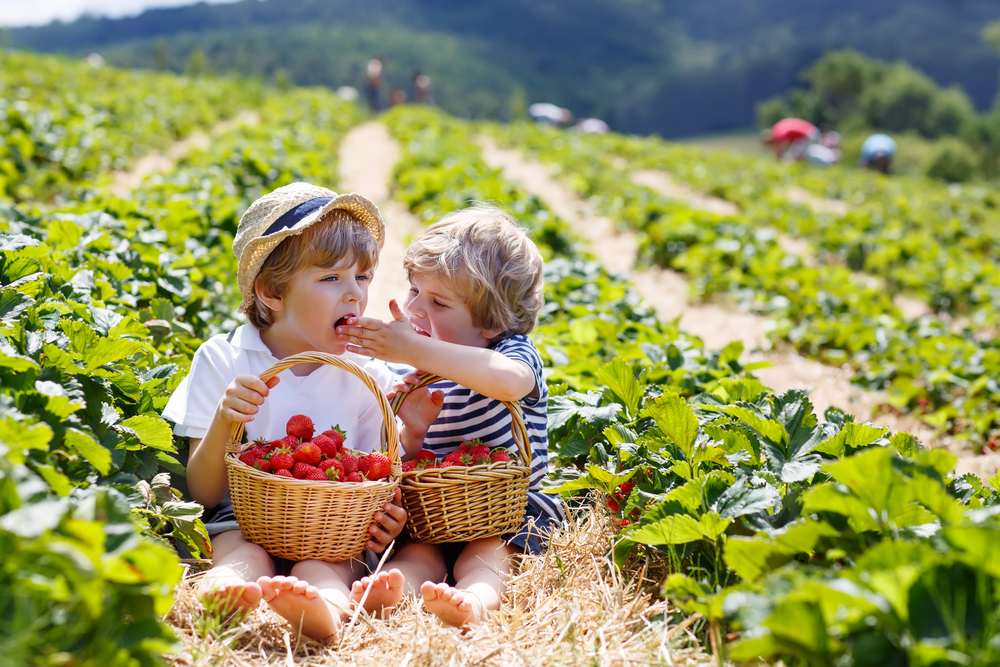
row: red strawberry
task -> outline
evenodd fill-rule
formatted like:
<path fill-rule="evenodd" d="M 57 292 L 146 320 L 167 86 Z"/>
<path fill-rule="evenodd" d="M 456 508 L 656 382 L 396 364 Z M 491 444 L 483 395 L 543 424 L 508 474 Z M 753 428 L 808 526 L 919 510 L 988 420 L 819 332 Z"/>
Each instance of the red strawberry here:
<path fill-rule="evenodd" d="M 312 421 L 308 416 L 302 415 L 295 415 L 289 419 L 286 428 L 286 433 L 294 436 L 304 441 L 312 440 L 314 431 L 314 426 Z"/>
<path fill-rule="evenodd" d="M 312 466 L 306 463 L 300 461 L 295 463 L 292 469 L 292 476 L 298 479 L 304 479 L 308 471 Z"/>
<path fill-rule="evenodd" d="M 335 442 L 327 436 L 320 434 L 315 437 L 312 442 L 319 447 L 323 455 L 328 458 L 334 457 L 338 453 L 338 448 Z"/>
<path fill-rule="evenodd" d="M 346 480 L 348 482 L 362 482 L 365 480 L 360 473 L 355 471 L 347 475 Z"/>
<path fill-rule="evenodd" d="M 269 455 L 271 465 L 273 470 L 281 469 L 290 470 L 295 463 L 295 461 L 290 450 L 286 447 L 283 446 L 276 450 Z"/>
<path fill-rule="evenodd" d="M 326 478 L 330 481 L 346 481 L 346 476 L 343 471 L 342 467 L 337 466 L 333 466 L 325 470 Z"/>
<path fill-rule="evenodd" d="M 311 442 L 304 442 L 295 449 L 293 456 L 296 461 L 300 461 L 308 464 L 314 466 L 319 463 L 322 458 L 322 450 L 317 445 Z"/>
<path fill-rule="evenodd" d="M 328 481 L 327 473 L 314 467 L 312 467 L 307 471 L 305 479 L 315 481 Z"/>
<path fill-rule="evenodd" d="M 443 461 L 446 462 L 452 462 L 457 464 L 462 465 L 464 455 L 460 450 L 456 450 L 446 455 Z"/>
<path fill-rule="evenodd" d="M 358 464 L 360 473 L 370 480 L 378 480 L 383 479 L 389 475 L 390 469 L 390 462 L 387 456 L 380 452 L 372 452 L 360 460 Z"/>
<path fill-rule="evenodd" d="M 612 512 L 619 513 L 620 509 L 619 503 L 612 497 L 608 497 L 607 502 L 608 507 L 610 508 Z"/>
<path fill-rule="evenodd" d="M 279 441 L 289 448 L 290 450 L 294 450 L 298 445 L 300 443 L 300 439 L 295 436 L 291 435 L 287 435 Z"/>
<path fill-rule="evenodd" d="M 255 448 L 251 448 L 243 453 L 239 456 L 239 460 L 249 466 L 253 466 L 254 462 L 258 460 L 259 456 L 255 450 Z"/>
<path fill-rule="evenodd" d="M 501 462 L 510 462 L 511 458 L 509 454 L 506 450 L 496 449 L 490 455 L 490 460 L 492 463 Z"/>
<path fill-rule="evenodd" d="M 273 471 L 274 475 L 285 477 L 292 478 L 293 476 L 291 472 L 287 469 L 277 469 Z"/>
<path fill-rule="evenodd" d="M 411 472 L 416 470 L 417 466 L 416 461 L 411 460 L 403 463 L 402 466 L 402 472 Z"/>
<path fill-rule="evenodd" d="M 490 455 L 490 449 L 487 447 L 482 445 L 478 445 L 470 448 L 469 453 L 473 458 L 480 458 L 484 457 L 488 459 Z"/>
<path fill-rule="evenodd" d="M 252 467 L 263 472 L 271 472 L 272 466 L 269 460 L 262 458 L 255 460 Z"/>
<path fill-rule="evenodd" d="M 436 462 L 437 458 L 435 454 L 429 450 L 425 449 L 421 449 L 414 458 L 415 461 L 428 460 L 432 462 Z"/>
<path fill-rule="evenodd" d="M 442 468 L 457 467 L 461 467 L 463 463 L 452 460 L 447 460 L 446 460 L 439 464 L 435 466 L 428 466 L 431 467 Z"/>
<path fill-rule="evenodd" d="M 338 453 L 337 458 L 344 466 L 345 472 L 349 474 L 358 471 L 358 458 L 353 455 L 350 450 L 342 450 Z"/>
<path fill-rule="evenodd" d="M 335 467 L 343 471 L 343 464 L 339 461 L 335 459 L 325 459 L 319 463 L 317 467 L 321 470 L 325 471 L 331 468 Z"/>
<path fill-rule="evenodd" d="M 338 424 L 320 434 L 329 438 L 334 442 L 338 449 L 342 447 L 346 437 L 346 432 L 341 429 Z"/>

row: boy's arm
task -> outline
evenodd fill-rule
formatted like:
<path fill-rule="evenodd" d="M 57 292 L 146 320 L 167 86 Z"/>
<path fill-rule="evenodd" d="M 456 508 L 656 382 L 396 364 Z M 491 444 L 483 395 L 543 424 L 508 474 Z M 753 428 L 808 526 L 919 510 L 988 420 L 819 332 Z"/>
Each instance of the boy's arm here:
<path fill-rule="evenodd" d="M 229 385 L 214 414 L 204 438 L 190 440 L 191 451 L 186 469 L 188 487 L 193 499 L 206 507 L 213 507 L 221 501 L 227 488 L 227 473 L 225 465 L 225 453 L 233 422 L 245 423 L 253 420 L 270 389 L 276 385 L 280 378 L 274 376 L 266 383 L 255 375 L 240 375 Z"/>
<path fill-rule="evenodd" d="M 534 374 L 527 364 L 489 349 L 456 344 L 434 339 L 418 334 L 393 303 L 393 321 L 383 321 L 372 318 L 352 318 L 349 325 L 341 325 L 336 331 L 354 343 L 348 347 L 350 351 L 395 363 L 404 363 L 425 372 L 438 375 L 490 398 L 512 402 L 537 392 Z"/>

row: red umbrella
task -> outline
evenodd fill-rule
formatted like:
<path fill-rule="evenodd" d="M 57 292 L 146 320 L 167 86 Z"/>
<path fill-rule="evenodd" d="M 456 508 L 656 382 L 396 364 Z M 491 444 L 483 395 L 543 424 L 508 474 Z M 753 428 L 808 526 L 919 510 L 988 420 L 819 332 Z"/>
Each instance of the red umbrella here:
<path fill-rule="evenodd" d="M 785 118 L 774 125 L 771 132 L 772 140 L 779 142 L 794 142 L 800 139 L 810 137 L 815 137 L 819 135 L 819 131 L 817 127 L 811 123 L 802 119 L 796 118 Z"/>

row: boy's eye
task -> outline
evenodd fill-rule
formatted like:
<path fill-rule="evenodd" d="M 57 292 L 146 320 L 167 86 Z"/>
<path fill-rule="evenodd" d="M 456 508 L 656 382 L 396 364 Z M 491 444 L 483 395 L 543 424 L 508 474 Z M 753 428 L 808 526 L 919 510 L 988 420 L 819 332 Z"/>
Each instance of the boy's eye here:
<path fill-rule="evenodd" d="M 412 286 L 409 289 L 409 293 L 416 295 L 419 293 L 419 292 L 416 287 Z"/>
<path fill-rule="evenodd" d="M 433 300 L 434 305 L 441 308 L 447 308 L 447 305 L 442 303 L 437 300 Z"/>
<path fill-rule="evenodd" d="M 371 280 L 372 276 L 372 275 L 367 273 L 365 274 L 361 274 L 356 277 L 357 280 L 366 281 Z"/>

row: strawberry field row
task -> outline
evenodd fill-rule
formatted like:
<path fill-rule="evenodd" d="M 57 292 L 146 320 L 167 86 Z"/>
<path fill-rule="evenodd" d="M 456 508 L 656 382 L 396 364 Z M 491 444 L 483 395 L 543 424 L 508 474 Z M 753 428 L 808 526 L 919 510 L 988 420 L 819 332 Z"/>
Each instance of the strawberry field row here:
<path fill-rule="evenodd" d="M 76 190 L 81 199 L 48 209 L 9 203 L 0 208 L 0 487 L 0 544 L 6 557 L 0 571 L 0 616 L 15 644 L 5 644 L 5 656 L 16 664 L 48 664 L 69 652 L 76 664 L 152 664 L 168 647 L 173 634 L 160 623 L 182 572 L 175 551 L 157 535 L 173 540 L 195 555 L 208 555 L 201 506 L 181 500 L 164 471 L 183 479 L 184 443 L 175 440 L 159 412 L 188 369 L 194 351 L 208 336 L 235 325 L 233 236 L 240 215 L 261 193 L 303 178 L 335 184 L 337 146 L 345 130 L 361 118 L 354 107 L 323 91 L 298 90 L 267 95 L 257 107 L 263 122 L 256 128 L 236 127 L 216 137 L 209 151 L 195 152 L 169 174 L 151 177 L 125 201 L 90 187 Z M 170 104 L 170 85 L 156 104 Z M 56 94 L 40 84 L 39 95 Z M 126 88 L 123 97 L 145 90 Z"/>
<path fill-rule="evenodd" d="M 894 304 L 889 291 L 870 283 L 841 262 L 809 264 L 782 249 L 777 230 L 790 230 L 792 219 L 835 228 L 834 218 L 816 215 L 803 208 L 770 200 L 732 217 L 695 209 L 637 184 L 615 162 L 617 146 L 626 154 L 640 139 L 623 137 L 590 139 L 561 133 L 553 140 L 553 130 L 524 125 L 490 128 L 504 141 L 535 153 L 544 161 L 558 165 L 563 181 L 582 196 L 591 198 L 603 213 L 640 233 L 641 259 L 687 273 L 697 296 L 723 294 L 779 322 L 771 337 L 790 344 L 802 353 L 835 365 L 849 364 L 855 372 L 855 381 L 871 389 L 888 389 L 890 400 L 895 406 L 912 411 L 929 423 L 979 444 L 989 439 L 1000 422 L 1000 348 L 995 337 L 984 339 L 969 329 L 956 332 L 950 319 L 928 316 L 912 322 Z M 929 285 L 934 271 L 926 267 Z M 744 186 L 755 192 L 752 179 Z"/>

